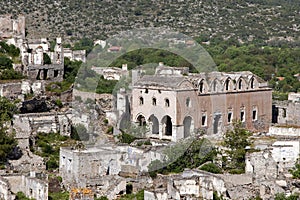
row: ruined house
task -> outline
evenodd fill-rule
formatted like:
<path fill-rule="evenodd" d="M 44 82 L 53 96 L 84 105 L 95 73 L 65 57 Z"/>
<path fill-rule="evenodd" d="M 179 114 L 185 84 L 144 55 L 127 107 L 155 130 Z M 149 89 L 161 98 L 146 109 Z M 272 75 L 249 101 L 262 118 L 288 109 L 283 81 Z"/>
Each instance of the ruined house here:
<path fill-rule="evenodd" d="M 120 80 L 122 76 L 128 76 L 129 73 L 128 70 L 127 64 L 123 64 L 122 67 L 123 68 L 111 67 L 103 68 L 105 67 L 92 67 L 91 69 L 95 71 L 97 74 L 102 75 L 104 79 L 109 80 Z"/>
<path fill-rule="evenodd" d="M 28 45 L 24 44 L 21 49 L 22 62 L 25 67 L 23 73 L 28 76 L 29 79 L 38 80 L 44 80 L 61 81 L 63 80 L 64 66 L 63 64 L 64 62 L 63 50 L 61 38 L 57 38 L 55 47 L 54 52 L 50 52 L 50 46 L 46 39 L 43 39 L 35 41 L 31 41 Z M 44 57 L 46 53 L 51 60 L 51 64 L 44 62 Z"/>
<path fill-rule="evenodd" d="M 300 94 L 298 93 L 289 93 L 288 98 L 288 100 L 284 101 L 273 101 L 273 105 L 272 107 L 273 111 L 272 118 L 272 122 L 279 125 L 299 126 L 300 126 Z"/>
<path fill-rule="evenodd" d="M 25 16 L 21 15 L 16 19 L 13 19 L 12 15 L 3 15 L 5 16 L 0 16 L 0 40 L 1 38 L 5 39 L 9 39 L 13 37 L 20 38 L 25 38 Z"/>
<path fill-rule="evenodd" d="M 14 200 L 15 198 L 15 194 L 18 192 L 22 192 L 24 193 L 26 197 L 35 199 L 44 200 L 48 200 L 48 188 L 47 175 L 41 173 L 30 172 L 30 173 L 25 175 L 19 174 L 0 175 L 0 199 L 10 200 Z"/>
<path fill-rule="evenodd" d="M 196 132 L 202 132 L 213 135 L 219 135 L 225 131 L 226 127 L 230 126 L 234 120 L 240 120 L 248 130 L 267 132 L 271 121 L 272 109 L 272 92 L 267 83 L 249 71 L 228 73 L 216 72 L 193 74 L 187 74 L 188 69 L 180 68 L 172 68 L 164 66 L 159 66 L 154 75 L 145 75 L 136 81 L 133 87 L 132 94 L 131 116 L 133 122 L 141 126 L 149 126 L 150 130 L 150 137 L 175 141 L 188 136 Z"/>

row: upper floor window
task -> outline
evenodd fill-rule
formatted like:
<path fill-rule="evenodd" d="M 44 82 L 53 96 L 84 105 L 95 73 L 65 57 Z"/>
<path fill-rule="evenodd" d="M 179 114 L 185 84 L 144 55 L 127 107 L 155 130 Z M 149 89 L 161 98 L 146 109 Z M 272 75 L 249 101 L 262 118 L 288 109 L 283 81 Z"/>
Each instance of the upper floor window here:
<path fill-rule="evenodd" d="M 204 92 L 204 84 L 202 80 L 199 85 L 199 92 L 202 93 Z"/>
<path fill-rule="evenodd" d="M 191 107 L 191 101 L 189 97 L 186 99 L 186 107 Z"/>
<path fill-rule="evenodd" d="M 168 107 L 170 106 L 170 103 L 169 99 L 165 99 L 165 106 Z"/>
<path fill-rule="evenodd" d="M 202 127 L 207 126 L 207 117 L 206 113 L 203 113 L 202 116 L 201 121 L 201 125 L 204 126 Z"/>
<path fill-rule="evenodd" d="M 143 97 L 140 97 L 139 100 L 139 105 L 143 105 L 144 104 L 144 100 Z"/>
<path fill-rule="evenodd" d="M 230 79 L 227 79 L 225 83 L 225 91 L 231 90 L 230 89 Z"/>
<path fill-rule="evenodd" d="M 250 82 L 250 88 L 253 89 L 255 88 L 255 79 L 253 77 Z"/>
<path fill-rule="evenodd" d="M 242 80 L 239 80 L 238 83 L 238 89 L 241 90 L 242 88 Z"/>
<path fill-rule="evenodd" d="M 228 112 L 227 121 L 228 123 L 232 123 L 233 115 L 232 111 L 230 111 Z"/>
<path fill-rule="evenodd" d="M 258 119 L 258 114 L 257 107 L 254 107 L 252 111 L 252 120 L 255 121 Z"/>
<path fill-rule="evenodd" d="M 156 99 L 154 96 L 152 99 L 152 105 L 156 106 L 156 102 L 157 104 Z"/>
<path fill-rule="evenodd" d="M 245 122 L 245 111 L 243 110 L 241 110 L 240 115 L 240 120 L 241 122 Z"/>

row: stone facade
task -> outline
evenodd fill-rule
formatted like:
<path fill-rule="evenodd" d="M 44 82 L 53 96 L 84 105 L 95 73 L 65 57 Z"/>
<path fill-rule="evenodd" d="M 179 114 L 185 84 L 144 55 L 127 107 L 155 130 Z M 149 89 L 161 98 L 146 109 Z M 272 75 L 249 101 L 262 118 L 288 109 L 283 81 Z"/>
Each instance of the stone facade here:
<path fill-rule="evenodd" d="M 74 50 L 74 51 L 68 48 L 64 48 L 64 57 L 66 57 L 70 59 L 72 61 L 82 61 L 84 64 L 86 61 L 86 50 Z"/>
<path fill-rule="evenodd" d="M 19 81 L 13 81 L 6 83 L 1 83 L 0 86 L 0 96 L 5 97 L 12 100 L 17 99 L 25 100 L 24 99 L 24 95 L 30 94 L 39 95 L 44 94 L 45 90 L 45 85 L 44 81 L 34 81 L 26 80 L 23 80 Z"/>
<path fill-rule="evenodd" d="M 84 188 L 89 186 L 94 188 L 95 193 L 106 195 L 111 199 L 115 199 L 117 194 L 126 191 L 126 183 L 130 181 L 134 183 L 134 190 L 141 189 L 147 186 L 147 184 L 149 177 L 142 177 L 140 174 L 148 171 L 148 166 L 152 160 L 160 160 L 162 159 L 161 155 L 156 148 L 152 149 L 152 150 L 134 147 L 126 145 L 107 145 L 108 142 L 104 142 L 106 143 L 99 146 L 81 149 L 79 148 L 61 148 L 60 153 L 60 158 L 59 169 L 60 175 L 63 179 L 63 183 L 66 188 Z"/>
<path fill-rule="evenodd" d="M 249 199 L 255 197 L 255 188 L 248 187 L 252 182 L 252 177 L 248 175 L 226 175 L 214 174 L 207 172 L 199 170 L 190 170 L 186 169 L 183 173 L 176 175 L 170 175 L 166 176 L 160 175 L 153 184 L 153 188 L 149 190 L 145 190 L 144 195 L 145 200 L 157 200 L 180 199 L 188 199 L 192 200 L 201 199 L 213 199 L 213 193 L 215 192 L 219 195 L 226 199 Z"/>
<path fill-rule="evenodd" d="M 38 133 L 59 133 L 62 135 L 70 135 L 71 131 L 71 123 L 70 119 L 71 117 L 71 113 L 64 113 L 49 112 L 45 113 L 38 113 L 20 114 L 14 115 L 13 123 L 13 127 L 16 131 L 16 137 L 19 141 L 19 146 L 23 148 L 28 148 L 30 143 L 30 139 Z"/>
<path fill-rule="evenodd" d="M 274 101 L 273 104 L 273 117 L 272 122 L 281 125 L 285 125 L 300 126 L 300 94 L 296 93 L 290 93 L 287 101 Z"/>
<path fill-rule="evenodd" d="M 264 81 L 250 72 L 244 72 L 228 73 L 216 72 L 184 75 L 182 69 L 174 69 L 164 66 L 160 66 L 155 75 L 144 75 L 135 83 L 132 93 L 131 117 L 133 122 L 141 126 L 148 125 L 151 131 L 150 137 L 164 139 L 168 139 L 174 141 L 184 138 L 196 132 L 203 131 L 212 135 L 220 135 L 234 120 L 238 120 L 242 121 L 246 128 L 253 131 L 267 132 L 271 121 L 272 111 L 272 91 Z"/>
<path fill-rule="evenodd" d="M 48 187 L 47 176 L 44 174 L 38 174 L 34 172 L 32 172 L 28 175 L 24 175 L 16 174 L 6 175 L 0 176 L 0 198 L 2 198 L 6 200 L 11 200 L 15 199 L 15 194 L 18 192 L 22 192 L 27 196 L 25 197 L 41 200 L 48 200 Z"/>

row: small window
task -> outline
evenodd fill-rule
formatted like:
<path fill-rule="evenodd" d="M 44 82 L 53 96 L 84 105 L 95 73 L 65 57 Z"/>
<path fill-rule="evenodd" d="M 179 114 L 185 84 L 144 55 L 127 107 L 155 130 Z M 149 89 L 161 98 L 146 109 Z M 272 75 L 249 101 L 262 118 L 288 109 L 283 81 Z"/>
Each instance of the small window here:
<path fill-rule="evenodd" d="M 216 92 L 217 90 L 217 83 L 218 82 L 214 81 L 213 86 L 213 91 Z"/>
<path fill-rule="evenodd" d="M 139 100 L 139 105 L 143 105 L 144 104 L 144 100 L 143 97 L 140 97 Z"/>
<path fill-rule="evenodd" d="M 258 111 L 254 110 L 252 112 L 252 120 L 257 120 L 257 112 Z"/>
<path fill-rule="evenodd" d="M 225 85 L 225 90 L 228 91 L 229 89 L 230 80 L 228 79 L 227 78 Z"/>
<path fill-rule="evenodd" d="M 284 107 L 282 110 L 282 117 L 285 118 L 286 118 L 286 109 Z"/>
<path fill-rule="evenodd" d="M 242 80 L 240 79 L 238 83 L 238 89 L 241 90 L 242 88 Z"/>
<path fill-rule="evenodd" d="M 186 107 L 191 107 L 191 101 L 189 97 L 186 99 Z"/>
<path fill-rule="evenodd" d="M 201 125 L 203 126 L 207 126 L 207 119 L 206 114 L 203 114 L 202 116 Z"/>
<path fill-rule="evenodd" d="M 161 95 L 161 90 L 159 90 L 158 91 Z"/>
<path fill-rule="evenodd" d="M 254 78 L 252 78 L 250 84 L 250 88 L 253 89 L 254 89 Z"/>
<path fill-rule="evenodd" d="M 245 111 L 243 109 L 240 114 L 240 120 L 241 122 L 245 122 Z"/>
<path fill-rule="evenodd" d="M 152 105 L 156 106 L 156 98 L 152 98 Z"/>
<path fill-rule="evenodd" d="M 145 89 L 145 93 L 148 94 L 148 89 Z"/>
<path fill-rule="evenodd" d="M 169 99 L 165 99 L 165 106 L 167 107 L 171 106 L 170 105 Z"/>
<path fill-rule="evenodd" d="M 232 112 L 228 112 L 228 116 L 227 119 L 228 123 L 231 123 L 232 122 L 232 118 L 233 116 Z"/>
<path fill-rule="evenodd" d="M 199 92 L 202 93 L 203 93 L 204 89 L 204 85 L 203 82 L 204 81 L 200 82 L 199 87 Z"/>

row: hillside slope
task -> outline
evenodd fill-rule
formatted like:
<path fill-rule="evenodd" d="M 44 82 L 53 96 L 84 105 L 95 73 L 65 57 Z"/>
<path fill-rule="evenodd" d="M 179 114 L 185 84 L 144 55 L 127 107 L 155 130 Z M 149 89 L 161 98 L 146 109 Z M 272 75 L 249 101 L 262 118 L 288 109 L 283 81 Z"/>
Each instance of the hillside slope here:
<path fill-rule="evenodd" d="M 200 1 L 188 0 L 158 0 L 139 0 L 135 1 L 127 0 L 121 0 L 117 1 L 109 0 L 66 0 L 62 1 L 46 0 L 30 0 L 26 1 L 6 0 L 2 0 L 0 4 L 1 9 L 0 14 L 11 14 L 15 15 L 22 14 L 26 15 L 27 23 L 27 31 L 29 37 L 54 37 L 61 35 L 67 38 L 78 38 L 82 37 L 97 38 L 105 38 L 122 30 L 127 30 L 132 28 L 158 26 L 167 26 L 192 36 L 196 36 L 203 35 L 207 37 L 218 37 L 239 39 L 243 41 L 251 41 L 253 38 L 259 41 L 267 41 L 271 39 L 278 42 L 278 37 L 286 41 L 290 41 L 299 46 L 300 16 L 300 2 L 291 0 L 212 0 L 204 0 Z"/>

